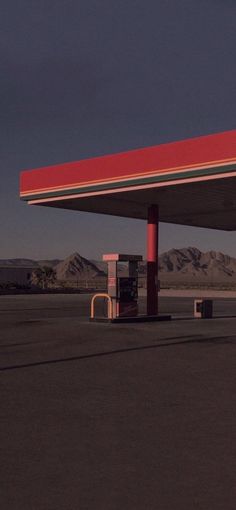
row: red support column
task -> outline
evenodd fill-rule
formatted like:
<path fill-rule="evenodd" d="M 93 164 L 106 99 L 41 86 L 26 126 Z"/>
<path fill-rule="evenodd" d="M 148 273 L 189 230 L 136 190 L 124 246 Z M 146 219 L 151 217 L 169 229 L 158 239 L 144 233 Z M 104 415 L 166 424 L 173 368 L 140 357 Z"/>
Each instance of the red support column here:
<path fill-rule="evenodd" d="M 147 240 L 147 315 L 158 315 L 158 238 L 159 216 L 159 210 L 157 205 L 153 205 L 148 208 Z"/>

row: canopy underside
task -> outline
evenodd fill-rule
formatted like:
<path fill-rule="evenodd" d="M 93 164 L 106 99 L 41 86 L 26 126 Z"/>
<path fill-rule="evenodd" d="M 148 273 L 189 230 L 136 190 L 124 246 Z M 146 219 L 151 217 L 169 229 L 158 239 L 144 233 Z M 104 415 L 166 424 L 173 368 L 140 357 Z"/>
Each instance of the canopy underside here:
<path fill-rule="evenodd" d="M 121 190 L 114 192 L 89 196 L 79 196 L 61 197 L 50 200 L 37 200 L 28 202 L 32 204 L 67 209 L 97 213 L 140 219 L 147 219 L 147 215 L 148 207 L 153 204 L 159 204 L 159 217 L 161 222 L 178 224 L 225 230 L 231 231 L 236 229 L 236 175 L 233 177 L 227 177 L 205 181 L 200 181 L 175 185 L 162 186 L 162 187 L 124 191 Z"/>

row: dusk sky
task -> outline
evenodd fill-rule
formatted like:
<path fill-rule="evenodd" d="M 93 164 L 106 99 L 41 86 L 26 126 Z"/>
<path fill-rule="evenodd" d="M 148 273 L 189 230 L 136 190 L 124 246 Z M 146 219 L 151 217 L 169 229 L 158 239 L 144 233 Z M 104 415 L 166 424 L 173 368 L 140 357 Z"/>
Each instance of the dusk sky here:
<path fill-rule="evenodd" d="M 0 78 L 1 123 L 0 258 L 20 257 L 35 258 L 62 258 L 77 250 L 86 257 L 100 258 L 102 253 L 115 251 L 145 254 L 145 222 L 93 214 L 40 207 L 31 207 L 19 200 L 19 174 L 22 170 L 153 145 L 236 128 L 236 0 L 75 0 L 42 0 L 38 2 L 30 0 L 9 0 L 0 2 L 1 29 L 0 34 L 1 71 Z M 230 233 L 203 229 L 160 224 L 160 251 L 174 247 L 195 246 L 204 251 L 211 249 L 223 251 L 236 257 L 236 232 Z"/>

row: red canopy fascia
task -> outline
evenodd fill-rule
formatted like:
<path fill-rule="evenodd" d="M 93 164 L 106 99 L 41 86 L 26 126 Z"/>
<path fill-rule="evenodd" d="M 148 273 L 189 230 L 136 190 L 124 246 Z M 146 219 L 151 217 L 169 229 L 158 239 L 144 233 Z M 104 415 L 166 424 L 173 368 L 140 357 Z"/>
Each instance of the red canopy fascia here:
<path fill-rule="evenodd" d="M 114 189 L 129 189 L 133 186 L 141 186 L 150 182 L 154 184 L 160 180 L 164 182 L 173 179 L 190 179 L 195 176 L 204 176 L 230 172 L 236 169 L 236 130 L 225 132 L 146 148 L 73 162 L 50 166 L 22 172 L 20 178 L 20 195 L 23 200 L 42 202 L 54 197 L 62 198 L 67 195 L 78 195 L 82 193 L 92 193 L 106 190 L 110 193 Z"/>

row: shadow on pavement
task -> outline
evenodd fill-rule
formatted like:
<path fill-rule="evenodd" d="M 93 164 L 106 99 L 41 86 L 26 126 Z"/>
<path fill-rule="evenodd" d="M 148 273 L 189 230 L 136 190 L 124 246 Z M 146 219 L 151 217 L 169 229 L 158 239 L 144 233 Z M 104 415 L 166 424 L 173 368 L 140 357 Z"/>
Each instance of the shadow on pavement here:
<path fill-rule="evenodd" d="M 131 347 L 100 352 L 82 355 L 75 356 L 64 358 L 60 358 L 48 360 L 37 361 L 29 363 L 18 365 L 11 365 L 4 367 L 0 367 L 0 371 L 5 371 L 21 369 L 34 367 L 38 366 L 54 364 L 59 363 L 69 362 L 102 357 L 131 352 L 148 350 L 161 348 L 162 347 L 169 347 L 179 345 L 196 343 L 217 344 L 232 344 L 236 339 L 235 335 L 224 337 L 223 336 L 211 338 L 206 338 L 203 336 L 196 335 L 189 338 L 188 336 L 185 340 L 183 336 L 179 337 L 171 337 L 157 344 L 153 344 L 141 346 Z"/>

